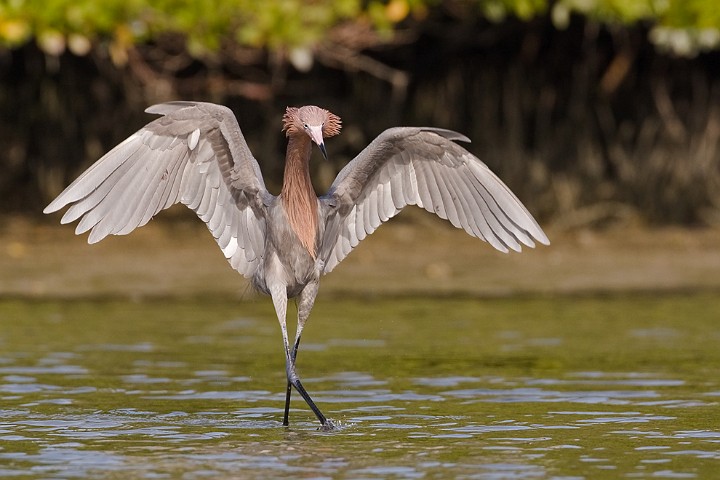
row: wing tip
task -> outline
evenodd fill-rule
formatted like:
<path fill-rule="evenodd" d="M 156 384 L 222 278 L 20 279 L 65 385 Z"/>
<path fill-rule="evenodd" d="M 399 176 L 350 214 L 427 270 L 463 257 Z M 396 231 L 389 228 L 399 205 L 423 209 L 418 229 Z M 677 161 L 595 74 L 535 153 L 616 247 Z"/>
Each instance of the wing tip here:
<path fill-rule="evenodd" d="M 537 225 L 535 226 L 537 227 L 530 230 L 524 229 L 524 233 L 526 233 L 526 237 L 517 239 L 524 245 L 530 248 L 534 248 L 537 246 L 535 242 L 536 242 L 545 246 L 549 246 L 550 242 L 548 238 L 542 229 Z"/>
<path fill-rule="evenodd" d="M 60 205 L 55 200 L 52 202 L 43 209 L 43 214 L 49 214 L 54 213 L 60 210 L 63 206 L 64 205 Z"/>
<path fill-rule="evenodd" d="M 426 127 L 421 130 L 434 133 L 446 139 L 453 141 L 458 141 L 466 143 L 472 143 L 470 139 L 466 136 L 460 133 L 453 130 L 446 129 L 433 127 Z"/>
<path fill-rule="evenodd" d="M 73 198 L 73 195 L 70 195 L 69 188 L 68 187 L 46 206 L 43 210 L 43 214 L 49 214 L 57 212 L 61 210 L 67 206 L 81 199 L 82 198 Z"/>
<path fill-rule="evenodd" d="M 146 113 L 162 115 L 167 115 L 175 111 L 194 106 L 198 104 L 197 102 L 187 101 L 171 101 L 152 105 L 148 107 L 144 110 Z"/>
<path fill-rule="evenodd" d="M 536 241 L 545 246 L 549 246 L 551 243 L 549 239 L 542 229 L 538 226 L 536 230 L 537 231 L 530 232 L 532 236 Z"/>
<path fill-rule="evenodd" d="M 537 246 L 535 242 L 536 242 L 545 246 L 549 246 L 550 242 L 543 230 L 538 226 L 530 230 L 522 227 L 521 232 L 525 235 L 520 235 L 516 233 L 510 235 L 516 240 L 516 244 L 510 244 L 505 241 L 501 241 L 502 244 L 513 251 L 518 253 L 522 252 L 523 246 L 534 249 Z M 509 253 L 509 249 L 501 249 L 491 243 L 496 249 L 504 253 Z"/>

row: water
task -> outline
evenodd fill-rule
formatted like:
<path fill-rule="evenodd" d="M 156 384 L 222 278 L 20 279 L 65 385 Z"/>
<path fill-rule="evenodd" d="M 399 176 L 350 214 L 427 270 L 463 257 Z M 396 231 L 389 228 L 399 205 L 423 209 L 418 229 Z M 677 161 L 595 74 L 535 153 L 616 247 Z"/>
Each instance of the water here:
<path fill-rule="evenodd" d="M 122 302 L 0 301 L 0 476 L 19 478 L 473 478 L 482 479 L 713 478 L 720 469 L 720 298 L 711 294 L 692 295 L 579 298 L 529 298 L 484 300 L 402 299 L 320 300 L 306 329 L 298 362 L 303 382 L 325 413 L 341 424 L 337 432 L 321 433 L 311 412 L 296 394 L 289 429 L 281 426 L 285 379 L 280 333 L 268 299 L 238 303 L 222 301 Z"/>

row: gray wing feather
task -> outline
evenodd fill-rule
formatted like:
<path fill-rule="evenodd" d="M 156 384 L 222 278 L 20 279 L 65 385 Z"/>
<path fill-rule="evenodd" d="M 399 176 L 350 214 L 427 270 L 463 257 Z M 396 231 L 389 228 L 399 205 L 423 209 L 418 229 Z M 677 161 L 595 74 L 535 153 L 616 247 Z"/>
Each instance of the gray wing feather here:
<path fill-rule="evenodd" d="M 265 234 L 265 206 L 270 196 L 265 187 L 258 164 L 250 152 L 232 112 L 224 107 L 207 103 L 172 102 L 149 107 L 146 112 L 162 115 L 118 145 L 88 169 L 45 208 L 45 214 L 70 206 L 61 221 L 67 223 L 80 219 L 75 232 L 79 234 L 90 230 L 89 243 L 94 243 L 111 234 L 126 234 L 145 224 L 160 211 L 176 203 L 183 203 L 196 212 L 199 218 L 205 222 L 232 266 L 246 276 L 252 275 L 263 253 Z"/>
<path fill-rule="evenodd" d="M 449 221 L 469 234 L 484 240 L 500 251 L 520 251 L 522 245 L 533 247 L 535 241 L 549 245 L 547 237 L 532 216 L 507 186 L 478 159 L 453 141 L 470 141 L 465 137 L 453 131 L 431 128 L 394 128 L 385 131 L 341 171 L 322 201 L 327 211 L 327 219 L 321 254 L 325 263 L 324 272 L 330 272 L 365 237 L 407 205 L 415 204 Z"/>

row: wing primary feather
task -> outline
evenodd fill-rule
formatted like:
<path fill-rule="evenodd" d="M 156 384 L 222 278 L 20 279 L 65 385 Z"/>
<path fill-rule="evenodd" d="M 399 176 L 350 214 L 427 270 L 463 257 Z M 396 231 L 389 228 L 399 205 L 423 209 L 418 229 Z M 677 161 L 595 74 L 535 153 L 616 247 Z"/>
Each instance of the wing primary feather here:
<path fill-rule="evenodd" d="M 145 225 L 151 219 L 161 210 L 177 202 L 168 203 L 173 199 L 177 200 L 177 192 L 173 193 L 173 189 L 180 184 L 177 182 L 178 172 L 183 162 L 182 161 L 184 157 L 180 157 L 163 169 L 159 179 L 159 187 L 154 192 L 153 196 L 146 209 L 144 214 L 140 220 L 139 226 Z"/>
<path fill-rule="evenodd" d="M 380 203 L 378 209 L 380 214 L 380 218 L 383 223 L 396 214 L 396 210 L 393 198 L 392 197 L 392 181 L 389 172 L 384 171 L 382 175 L 383 179 L 382 188 L 382 193 L 379 197 L 379 201 Z"/>
<path fill-rule="evenodd" d="M 132 198 L 132 195 L 137 193 L 135 183 L 137 182 L 138 172 L 144 168 L 143 162 L 139 158 L 135 158 L 131 167 L 128 171 L 114 186 L 110 192 L 101 203 L 85 216 L 78 226 L 79 228 L 86 219 L 95 224 L 88 238 L 88 243 L 96 243 L 101 240 L 114 231 L 117 226 L 117 222 L 123 217 L 126 212 L 127 200 Z"/>
<path fill-rule="evenodd" d="M 418 197 L 417 198 L 417 205 L 425 209 L 434 213 L 433 206 L 433 200 L 431 196 L 427 181 L 422 170 L 422 165 L 418 163 L 412 162 L 414 169 Z"/>
<path fill-rule="evenodd" d="M 378 195 L 378 191 L 377 187 L 370 190 L 367 201 L 364 202 L 365 206 L 364 211 L 365 216 L 364 217 L 365 228 L 367 233 L 371 233 L 376 227 L 379 223 L 379 218 L 377 208 Z"/>
<path fill-rule="evenodd" d="M 533 236 L 538 241 L 543 244 L 549 244 L 549 241 L 532 216 L 517 198 L 504 183 L 500 180 L 483 164 L 478 159 L 474 162 L 467 162 L 472 167 L 475 178 L 482 178 L 489 177 L 496 180 L 493 182 L 488 182 L 488 191 L 493 197 L 500 198 L 507 198 L 509 202 L 504 202 L 504 206 L 507 207 L 504 211 L 514 224 L 519 226 Z"/>
<path fill-rule="evenodd" d="M 44 213 L 51 213 L 56 211 L 71 203 L 76 202 L 86 197 L 98 188 L 98 185 L 108 178 L 129 158 L 142 146 L 138 133 L 136 133 L 114 148 L 84 172 L 61 193 L 44 209 Z"/>
<path fill-rule="evenodd" d="M 473 182 L 475 190 L 475 199 L 480 209 L 481 216 L 477 219 L 481 221 L 481 227 L 486 240 L 495 248 L 505 253 L 509 251 L 508 247 L 503 240 L 499 237 L 497 232 L 498 228 L 498 223 L 492 210 L 488 204 L 482 193 L 483 187 L 481 183 L 477 179 L 473 179 Z"/>
<path fill-rule="evenodd" d="M 155 158 L 142 161 L 137 175 L 140 179 L 136 178 L 131 183 L 124 197 L 125 201 L 124 206 L 125 214 L 117 219 L 111 233 L 121 235 L 129 233 L 136 228 L 141 225 L 153 197 L 162 185 L 160 179 L 165 169 L 165 164 L 169 161 L 178 161 L 176 157 L 182 157 L 183 150 L 165 150 Z"/>
<path fill-rule="evenodd" d="M 508 214 L 507 210 L 517 205 L 520 202 L 514 197 L 509 197 L 502 195 L 498 198 L 497 194 L 503 194 L 503 190 L 496 191 L 496 195 L 493 195 L 489 186 L 500 181 L 495 178 L 497 177 L 485 179 L 475 177 L 474 180 L 476 190 L 491 211 L 494 219 L 501 225 L 493 230 L 501 229 L 510 233 L 513 238 L 513 242 L 519 241 L 532 248 L 534 244 L 523 227 L 519 227 L 515 221 Z M 517 245 L 516 252 L 521 246 Z"/>
<path fill-rule="evenodd" d="M 427 162 L 417 161 L 416 171 L 418 172 L 418 179 L 422 178 L 423 182 L 422 183 L 426 191 L 427 199 L 423 198 L 424 208 L 430 212 L 434 213 L 443 219 L 447 219 L 447 215 L 443 206 L 442 198 L 438 189 L 438 187 L 432 174 L 430 166 Z M 420 189 L 420 181 L 419 184 Z"/>
<path fill-rule="evenodd" d="M 215 185 L 216 182 L 213 181 L 213 173 L 210 172 L 204 176 L 203 181 L 200 186 L 199 193 L 199 202 L 197 206 L 194 210 L 201 220 L 206 223 L 209 218 L 207 216 L 207 212 L 216 205 L 218 189 L 219 189 L 219 185 Z"/>
<path fill-rule="evenodd" d="M 475 178 L 474 180 L 476 193 L 479 195 L 487 209 L 486 218 L 488 224 L 497 238 L 508 247 L 515 251 L 521 251 L 521 247 L 518 241 L 526 238 L 526 234 L 522 230 L 518 229 L 505 213 L 503 207 L 498 203 L 498 199 L 492 196 L 487 189 L 487 183 L 495 181 L 495 178 L 481 179 Z"/>
<path fill-rule="evenodd" d="M 440 165 L 433 163 L 431 168 L 427 170 L 433 177 L 434 183 L 439 191 L 443 208 L 448 220 L 451 224 L 457 228 L 461 228 L 462 226 L 459 220 L 459 216 L 456 209 L 455 199 L 453 198 L 453 194 L 447 187 L 443 179 L 444 175 Z"/>
<path fill-rule="evenodd" d="M 113 170 L 107 178 L 101 179 L 97 179 L 98 186 L 85 197 L 80 199 L 67 210 L 61 220 L 61 224 L 66 224 L 74 221 L 97 206 L 109 193 L 119 178 L 121 178 L 130 166 L 132 162 L 125 160 L 117 169 Z"/>
<path fill-rule="evenodd" d="M 438 175 L 439 179 L 444 183 L 444 187 L 449 191 L 452 197 L 453 206 L 455 210 L 455 214 L 460 224 L 459 226 L 469 234 L 473 236 L 477 236 L 472 225 L 471 216 L 472 212 L 466 197 L 467 193 L 462 187 L 457 179 L 458 169 L 454 169 L 443 174 Z"/>
<path fill-rule="evenodd" d="M 406 204 L 411 205 L 415 204 L 422 208 L 424 208 L 418 184 L 418 179 L 415 167 L 412 161 L 407 161 L 407 176 L 405 177 L 406 183 L 404 190 Z"/>
<path fill-rule="evenodd" d="M 461 194 L 460 197 L 467 206 L 467 213 L 466 217 L 474 236 L 484 240 L 486 240 L 483 234 L 480 226 L 482 222 L 477 220 L 477 216 L 482 215 L 482 210 L 476 199 L 476 195 L 471 192 L 475 192 L 475 188 L 470 179 L 466 176 L 457 176 L 452 178 Z"/>
<path fill-rule="evenodd" d="M 404 186 L 404 178 L 407 174 L 394 162 L 388 162 L 388 168 L 390 179 L 390 190 L 393 202 L 396 209 L 402 209 L 407 203 L 405 196 L 403 192 Z"/>
<path fill-rule="evenodd" d="M 112 182 L 110 190 L 106 196 L 93 208 L 85 214 L 76 227 L 76 233 L 80 234 L 96 227 L 111 212 L 113 208 L 117 209 L 118 201 L 123 196 L 128 183 L 135 177 L 135 171 L 138 167 L 138 160 L 139 154 L 137 151 L 133 156 L 127 159 L 123 164 L 123 169 L 106 181 Z M 106 222 L 100 230 L 107 228 L 110 222 Z M 97 232 L 93 238 L 98 238 L 95 242 L 104 237 L 99 237 Z"/>

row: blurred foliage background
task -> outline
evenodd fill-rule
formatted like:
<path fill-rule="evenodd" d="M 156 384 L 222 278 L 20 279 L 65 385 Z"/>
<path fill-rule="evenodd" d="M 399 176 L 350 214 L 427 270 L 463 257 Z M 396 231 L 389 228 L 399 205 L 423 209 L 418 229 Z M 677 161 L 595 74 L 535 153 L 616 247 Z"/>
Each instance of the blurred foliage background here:
<path fill-rule="evenodd" d="M 284 106 L 317 103 L 343 116 L 345 132 L 329 144 L 333 164 L 315 164 L 317 185 L 328 185 L 335 172 L 385 127 L 425 123 L 461 131 L 474 140 L 469 148 L 495 170 L 543 221 L 568 229 L 631 220 L 660 224 L 714 225 L 720 222 L 720 5 L 716 0 L 264 0 L 1 0 L 0 9 L 0 195 L 4 211 L 36 213 L 80 171 L 151 118 L 142 112 L 150 104 L 173 99 L 209 100 L 231 106 L 272 187 L 280 185 L 285 141 L 279 129 Z"/>

